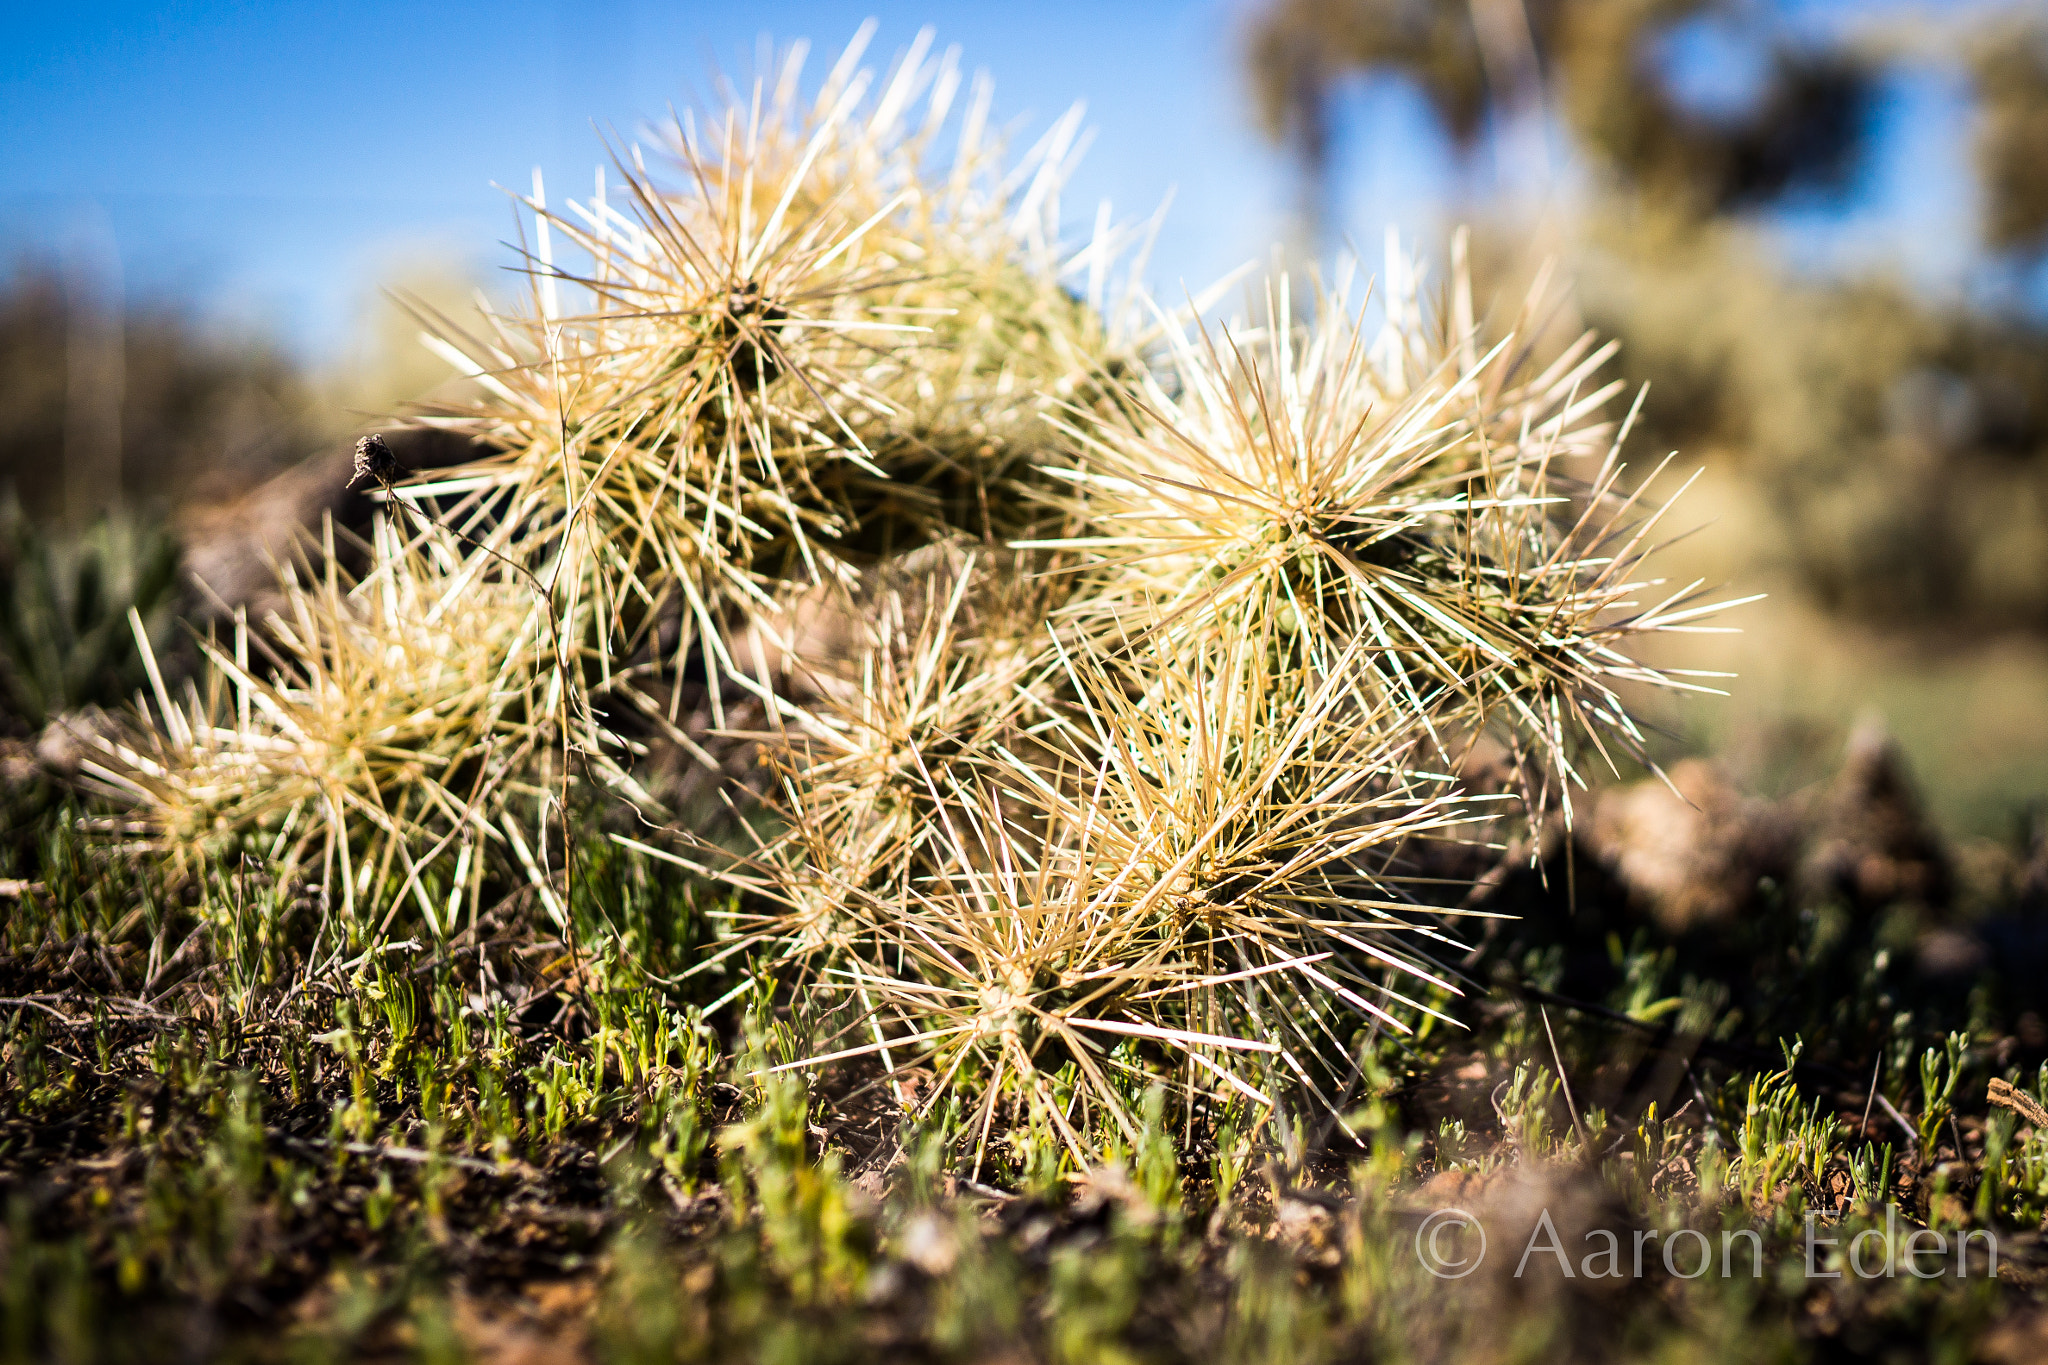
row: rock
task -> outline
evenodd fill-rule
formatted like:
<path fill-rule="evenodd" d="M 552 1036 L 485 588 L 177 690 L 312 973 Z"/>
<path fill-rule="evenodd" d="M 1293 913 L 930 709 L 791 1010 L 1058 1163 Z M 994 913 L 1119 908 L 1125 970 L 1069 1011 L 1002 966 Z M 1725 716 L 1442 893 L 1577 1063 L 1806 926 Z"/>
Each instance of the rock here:
<path fill-rule="evenodd" d="M 55 716 L 42 730 L 35 741 L 34 756 L 44 771 L 67 781 L 77 777 L 83 760 L 89 755 L 100 752 L 96 739 L 111 732 L 113 727 L 108 718 L 94 709 Z"/>
<path fill-rule="evenodd" d="M 2014 1312 L 1995 1325 L 1977 1344 L 1975 1358 L 1989 1365 L 2032 1365 L 2048 1357 L 2048 1311 L 2023 1309 Z"/>
<path fill-rule="evenodd" d="M 943 1277 L 953 1269 L 959 1249 L 953 1229 L 933 1212 L 924 1210 L 914 1216 L 906 1223 L 894 1249 L 901 1258 L 933 1278 Z"/>
<path fill-rule="evenodd" d="M 33 745 L 18 740 L 0 739 L 0 790 L 13 790 L 34 781 L 43 771 Z"/>
<path fill-rule="evenodd" d="M 1650 911 L 1664 931 L 1675 933 L 1731 922 L 1757 899 L 1759 882 L 1766 877 L 1784 881 L 1792 861 L 1798 830 L 1785 812 L 1771 802 L 1740 794 L 1715 764 L 1691 758 L 1672 767 L 1669 784 L 1653 778 L 1601 794 L 1584 837 L 1592 852 L 1637 903 Z"/>
<path fill-rule="evenodd" d="M 855 656 L 863 617 L 845 593 L 826 586 L 810 586 L 789 594 L 772 609 L 754 610 L 727 644 L 735 663 L 752 674 L 766 673 L 778 693 L 802 704 L 826 695 L 845 671 L 847 660 Z"/>
<path fill-rule="evenodd" d="M 1841 772 L 1811 803 L 1811 840 L 1797 870 L 1797 883 L 1803 902 L 1839 901 L 1863 919 L 1890 905 L 1905 901 L 1939 912 L 1950 907 L 1954 874 L 1947 852 L 1925 814 L 1901 752 L 1879 719 L 1873 717 L 1861 721 L 1851 736 Z"/>
<path fill-rule="evenodd" d="M 1984 943 L 1977 936 L 1947 926 L 1930 930 L 1921 936 L 1915 947 L 1915 964 L 1922 975 L 1941 980 L 1966 981 L 1978 976 L 1989 963 Z"/>
<path fill-rule="evenodd" d="M 1585 1324 L 1591 1359 L 1604 1356 L 1597 1341 L 1619 1325 L 1607 1307 L 1643 1279 L 1664 1279 L 1661 1244 L 1649 1233 L 1639 1243 L 1636 1224 L 1614 1193 L 1593 1172 L 1526 1159 L 1482 1177 L 1460 1172 L 1440 1173 L 1422 1189 L 1417 1206 L 1415 1253 L 1425 1269 L 1439 1275 L 1440 1291 L 1461 1296 L 1484 1317 L 1473 1319 L 1474 1336 L 1463 1344 L 1468 1358 L 1491 1358 L 1509 1342 L 1489 1342 L 1490 1323 L 1512 1321 L 1502 1306 L 1544 1304 Z M 1686 1270 L 1699 1254 L 1691 1244 L 1678 1248 Z"/>
<path fill-rule="evenodd" d="M 2016 877 L 2015 905 L 2020 915 L 2048 917 L 2048 822 L 2043 822 L 2035 829 L 2027 862 L 2020 869 Z"/>
<path fill-rule="evenodd" d="M 350 488 L 354 456 L 348 448 L 325 451 L 229 499 L 184 505 L 176 516 L 187 578 L 195 585 L 198 598 L 189 614 L 198 619 L 225 616 L 242 606 L 252 622 L 261 622 L 278 603 L 275 566 L 289 561 L 309 534 L 317 538 L 323 517 L 331 514 L 337 529 L 360 537 L 368 534 L 377 504 L 365 487 Z M 489 450 L 466 437 L 431 429 L 403 429 L 382 433 L 400 472 L 448 467 L 477 457 Z"/>

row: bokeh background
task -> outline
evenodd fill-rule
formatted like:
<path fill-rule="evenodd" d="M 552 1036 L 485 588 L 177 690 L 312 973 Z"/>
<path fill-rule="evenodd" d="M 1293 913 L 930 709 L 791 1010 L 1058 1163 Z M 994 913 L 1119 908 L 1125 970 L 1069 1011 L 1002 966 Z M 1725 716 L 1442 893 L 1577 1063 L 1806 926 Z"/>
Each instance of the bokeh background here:
<path fill-rule="evenodd" d="M 1248 260 L 1299 269 L 1353 248 L 1375 269 L 1387 229 L 1441 264 L 1453 229 L 1469 224 L 1481 289 L 1520 291 L 1547 262 L 1566 287 L 1563 322 L 1620 338 L 1619 374 L 1652 387 L 1632 460 L 1702 470 L 1674 524 L 1700 528 L 1669 551 L 1668 571 L 1770 596 L 1737 616 L 1741 636 L 1696 638 L 1665 660 L 1732 668 L 1731 697 L 1660 709 L 1665 754 L 1711 752 L 1749 790 L 1780 796 L 1831 772 L 1852 729 L 1887 726 L 1940 823 L 1959 839 L 2022 841 L 2048 795 L 2048 5 L 2001 0 L 1945 5 L 1782 0 L 1257 0 L 1187 4 L 658 4 L 651 0 L 560 0 L 559 4 L 14 6 L 0 74 L 0 731 L 30 741 L 62 710 L 117 702 L 137 680 L 125 613 L 132 602 L 160 635 L 250 591 L 297 524 L 336 504 L 350 438 L 448 379 L 388 290 L 447 307 L 516 291 L 510 190 L 582 197 L 612 142 L 764 67 L 773 43 L 809 39 L 819 72 L 871 15 L 875 58 L 914 43 L 924 25 L 995 79 L 998 109 L 1024 146 L 1078 100 L 1095 135 L 1062 201 L 1077 236 L 1105 201 L 1136 218 L 1171 200 L 1148 273 L 1154 290 L 1177 300 Z"/>

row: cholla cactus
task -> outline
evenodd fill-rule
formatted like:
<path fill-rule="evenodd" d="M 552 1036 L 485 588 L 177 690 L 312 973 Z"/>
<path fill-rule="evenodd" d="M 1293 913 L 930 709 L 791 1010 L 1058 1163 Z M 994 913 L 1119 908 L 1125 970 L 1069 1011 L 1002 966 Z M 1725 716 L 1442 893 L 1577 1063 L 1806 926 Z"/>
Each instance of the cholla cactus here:
<path fill-rule="evenodd" d="M 776 908 L 735 915 L 736 925 L 813 974 L 834 965 L 854 932 L 834 908 L 856 893 L 874 904 L 906 905 L 916 885 L 937 873 L 952 855 L 943 838 L 948 810 L 970 801 L 1026 754 L 1042 759 L 1051 752 L 1044 734 L 1061 723 L 1053 708 L 1055 660 L 1045 654 L 1031 624 L 1045 619 L 1047 580 L 1025 578 L 1009 552 L 989 554 L 944 541 L 870 572 L 860 595 L 814 590 L 786 618 L 825 640 L 774 639 L 794 701 L 783 701 L 777 729 L 754 737 L 764 743 L 775 834 L 743 856 L 736 870 Z M 840 630 L 818 630 L 820 615 L 839 623 Z M 718 850 L 698 840 L 704 856 L 717 860 Z M 1009 820 L 1026 816 L 1012 801 Z"/>
<path fill-rule="evenodd" d="M 927 757 L 931 740 L 907 733 L 888 749 L 897 764 L 872 778 L 887 808 L 917 816 L 887 823 L 900 864 L 884 877 L 837 807 L 792 810 L 791 830 L 749 871 L 782 914 L 756 922 L 830 996 L 850 995 L 876 1041 L 856 1050 L 894 1055 L 932 1047 L 938 1080 L 921 1101 L 928 1109 L 961 1079 L 980 1091 L 982 1128 L 1005 1099 L 1023 1106 L 1077 1143 L 1073 1122 L 1050 1103 L 1054 1076 L 1070 1066 L 1085 1107 L 1133 1136 L 1127 1101 L 1133 1076 L 1165 1074 L 1187 1089 L 1270 1104 L 1274 1085 L 1303 1083 L 1331 1107 L 1345 1062 L 1331 1057 L 1329 1039 L 1349 1037 L 1348 1011 L 1368 1027 L 1410 1028 L 1391 1008 L 1438 1012 L 1389 980 L 1409 977 L 1412 991 L 1460 993 L 1430 952 L 1442 912 L 1420 906 L 1388 864 L 1407 839 L 1456 824 L 1465 813 L 1388 748 L 1339 677 L 1307 693 L 1244 665 L 1259 646 L 1239 644 L 1166 660 L 1064 659 L 1057 719 L 1035 729 L 1035 746 L 987 741 Z M 798 780 L 790 785 L 793 804 L 831 790 Z M 975 709 L 972 689 L 933 703 Z"/>
<path fill-rule="evenodd" d="M 320 883 L 351 927 L 411 910 L 438 936 L 475 902 L 492 851 L 533 878 L 551 912 L 562 910 L 515 807 L 537 812 L 558 800 L 564 736 L 601 768 L 607 764 L 598 733 L 566 701 L 551 612 L 531 586 L 438 528 L 406 542 L 387 518 L 376 526 L 370 570 L 354 582 L 338 568 L 330 529 L 318 574 L 289 565 L 279 575 L 284 604 L 258 643 L 272 667 L 251 658 L 251 631 L 238 619 L 231 648 L 204 641 L 204 692 L 194 684 L 180 702 L 164 684 L 146 638 L 137 633 L 154 685 L 154 714 L 144 702 L 142 731 L 100 739 L 101 755 L 85 767 L 133 808 L 120 827 L 141 847 L 164 853 L 187 874 L 229 850 L 259 853 L 283 868 L 319 869 Z"/>
<path fill-rule="evenodd" d="M 953 525 L 983 536 L 1013 531 L 1000 512 L 1018 504 L 997 486 L 1038 451 L 1040 412 L 1085 384 L 1113 358 L 1110 323 L 1062 287 L 1062 273 L 1085 273 L 1099 302 L 1122 239 L 1103 225 L 1078 264 L 1056 257 L 1057 185 L 1068 169 L 1073 118 L 1012 168 L 986 129 L 990 87 L 979 79 L 944 166 L 932 162 L 961 84 L 955 53 L 929 60 L 927 32 L 880 83 L 858 65 L 865 29 L 810 101 L 799 97 L 804 47 L 792 49 L 769 80 L 704 119 L 679 121 L 666 136 L 673 184 L 649 169 L 639 148 L 621 159 L 623 208 L 601 178 L 592 201 L 552 212 L 535 190 L 534 308 L 524 315 L 491 314 L 482 338 L 440 321 L 434 343 L 483 386 L 482 403 L 433 414 L 500 445 L 502 453 L 433 481 L 430 488 L 504 490 L 536 560 L 563 550 L 610 614 L 600 651 L 634 653 L 665 614 L 681 613 L 675 658 L 699 649 L 714 682 L 747 671 L 727 647 L 736 612 L 768 609 L 778 578 L 849 583 L 852 563 L 915 547 Z"/>
<path fill-rule="evenodd" d="M 830 785 L 791 782 L 792 825 L 758 888 L 784 910 L 759 921 L 828 993 L 853 992 L 876 1054 L 930 1048 L 939 1080 L 925 1104 L 965 1077 L 982 1087 L 983 1128 L 1005 1099 L 1049 1117 L 1050 1075 L 1064 1070 L 1098 1112 L 1124 1127 L 1133 1076 L 1173 1074 L 1185 1091 L 1273 1103 L 1284 1086 L 1341 1118 L 1351 1035 L 1439 1013 L 1461 988 L 1435 949 L 1456 946 L 1445 909 L 1403 882 L 1400 859 L 1410 839 L 1447 833 L 1486 808 L 1451 777 L 1459 749 L 1494 731 L 1517 757 L 1532 819 L 1580 776 L 1580 745 L 1641 747 L 1617 684 L 1696 685 L 1632 662 L 1618 647 L 1634 634 L 1684 627 L 1716 607 L 1693 604 L 1694 584 L 1644 609 L 1639 571 L 1656 512 L 1619 488 L 1621 431 L 1596 417 L 1610 389 L 1586 390 L 1605 354 L 1585 339 L 1524 380 L 1513 337 L 1479 355 L 1469 327 L 1427 328 L 1411 296 L 1397 295 L 1375 340 L 1337 293 L 1308 328 L 1291 319 L 1283 279 L 1260 331 L 1173 333 L 1163 373 L 1141 377 L 1119 405 L 1081 412 L 1062 425 L 1073 446 L 1052 502 L 1081 532 L 1026 545 L 1080 558 L 1031 678 L 1059 681 L 1032 754 L 989 744 L 972 763 L 921 759 L 933 737 L 899 727 L 866 770 L 906 819 L 892 848 L 919 841 L 921 872 L 876 878 L 870 856 L 835 881 L 839 850 L 865 847 L 806 803 Z M 961 688 L 914 693 L 925 715 L 968 710 L 986 675 L 933 635 L 916 676 Z"/>
<path fill-rule="evenodd" d="M 1408 294 L 1389 299 L 1386 323 L 1373 341 L 1342 291 L 1322 300 L 1313 326 L 1296 325 L 1284 277 L 1268 299 L 1271 325 L 1247 331 L 1174 332 L 1168 363 L 1115 415 L 1085 414 L 1068 427 L 1080 457 L 1061 474 L 1074 490 L 1062 505 L 1086 527 L 1082 535 L 1040 543 L 1085 555 L 1089 582 L 1077 595 L 1087 632 L 1127 636 L 1135 620 L 1169 652 L 1192 638 L 1271 640 L 1270 669 L 1344 673 L 1382 719 L 1386 743 L 1426 735 L 1437 765 L 1455 765 L 1462 747 L 1492 730 L 1516 757 L 1532 814 L 1560 795 L 1568 818 L 1581 741 L 1642 757 L 1642 738 L 1615 688 L 1619 682 L 1691 688 L 1687 677 L 1640 665 L 1621 651 L 1631 637 L 1683 628 L 1728 604 L 1700 605 L 1698 582 L 1674 589 L 1638 574 L 1661 509 L 1644 510 L 1645 488 L 1623 489 L 1619 432 L 1597 414 L 1618 386 L 1588 387 L 1610 352 L 1584 337 L 1539 373 L 1528 373 L 1532 338 L 1516 331 L 1478 355 L 1470 326 L 1432 328 Z M 1389 277 L 1413 280 L 1414 269 L 1390 251 Z"/>
<path fill-rule="evenodd" d="M 776 761 L 787 769 L 786 788 L 849 867 L 888 865 L 898 879 L 909 876 L 921 842 L 931 837 L 932 789 L 950 796 L 970 786 L 1002 749 L 1022 747 L 1035 724 L 1043 725 L 1047 664 L 1013 633 L 1018 619 L 1013 565 L 990 566 L 948 544 L 954 555 L 910 555 L 912 561 L 941 558 L 928 577 L 874 594 L 858 616 L 860 641 L 848 658 L 818 661 L 811 674 L 819 698 L 795 713 Z"/>
<path fill-rule="evenodd" d="M 678 829 L 690 865 L 738 890 L 727 941 L 692 970 L 745 953 L 789 988 L 850 1006 L 850 1030 L 800 1066 L 875 1054 L 888 1072 L 927 1067 L 923 1106 L 969 1091 L 984 1140 L 1000 1114 L 1036 1114 L 1086 1159 L 1091 1123 L 1138 1139 L 1129 1097 L 1149 1083 L 1266 1108 L 1300 1097 L 1342 1121 L 1361 1034 L 1451 1016 L 1455 908 L 1409 871 L 1407 848 L 1488 810 L 1455 776 L 1463 750 L 1492 734 L 1514 755 L 1532 820 L 1581 783 L 1584 746 L 1642 751 L 1620 684 L 1695 685 L 1628 657 L 1633 636 L 1686 628 L 1714 609 L 1641 574 L 1656 510 L 1626 487 L 1591 337 L 1536 371 L 1531 317 L 1483 352 L 1461 275 L 1446 319 L 1425 316 L 1415 269 L 1392 251 L 1383 325 L 1369 331 L 1342 281 L 1303 326 L 1279 278 L 1258 327 L 1203 327 L 1110 299 L 1123 238 L 1103 218 L 1081 251 L 1059 254 L 1057 192 L 1078 140 L 1071 116 L 1013 166 L 986 132 L 986 82 L 953 128 L 958 65 L 920 39 L 880 82 L 858 67 L 865 33 L 805 100 L 799 47 L 761 84 L 669 138 L 675 184 L 622 156 L 625 197 L 549 210 L 536 183 L 531 312 L 488 316 L 483 337 L 443 324 L 435 344 L 472 373 L 485 398 L 435 415 L 500 447 L 470 467 L 384 490 L 410 504 L 360 584 L 288 576 L 275 681 L 251 669 L 245 641 L 207 651 L 211 696 L 179 705 L 159 686 L 153 734 L 109 745 L 98 775 L 134 800 L 143 841 L 189 863 L 237 842 L 322 874 L 352 917 L 413 906 L 437 933 L 478 890 L 482 850 L 503 849 L 566 926 L 532 817 L 563 800 L 570 762 L 615 786 L 591 694 L 701 661 L 716 725 L 728 683 L 762 704 L 767 795 L 742 853 Z"/>

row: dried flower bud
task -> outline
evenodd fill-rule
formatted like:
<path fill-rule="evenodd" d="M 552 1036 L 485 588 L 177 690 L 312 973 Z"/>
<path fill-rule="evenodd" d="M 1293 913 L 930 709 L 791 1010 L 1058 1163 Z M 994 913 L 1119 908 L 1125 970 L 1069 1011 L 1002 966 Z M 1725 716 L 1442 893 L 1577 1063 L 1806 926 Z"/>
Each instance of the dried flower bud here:
<path fill-rule="evenodd" d="M 365 479 L 381 484 L 389 484 L 402 470 L 381 434 L 373 433 L 359 439 L 355 446 L 353 473 L 348 485 L 351 489 Z"/>

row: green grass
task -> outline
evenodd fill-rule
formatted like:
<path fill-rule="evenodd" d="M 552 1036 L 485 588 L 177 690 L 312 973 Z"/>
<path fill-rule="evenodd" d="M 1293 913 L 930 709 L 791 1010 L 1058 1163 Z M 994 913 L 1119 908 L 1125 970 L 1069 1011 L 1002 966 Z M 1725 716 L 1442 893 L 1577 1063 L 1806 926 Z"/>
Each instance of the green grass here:
<path fill-rule="evenodd" d="M 594 1359 L 677 1360 L 1960 1359 L 2002 1320 L 2038 1311 L 2036 1231 L 2048 1209 L 2048 1136 L 1984 1110 L 1984 1081 L 1998 1074 L 2047 1099 L 2035 1052 L 2008 1033 L 2006 986 L 1993 974 L 1971 991 L 1936 990 L 1837 909 L 1781 905 L 1711 951 L 1640 928 L 1588 955 L 1580 919 L 1617 912 L 1512 878 L 1501 903 L 1522 912 L 1465 969 L 1488 986 L 1451 1027 L 1415 1014 L 1413 1040 L 1360 1033 L 1344 1127 L 1210 1110 L 1176 1123 L 1160 1088 L 1132 1087 L 1140 1140 L 1099 1123 L 1086 1168 L 1034 1124 L 995 1134 L 977 1177 L 973 1126 L 956 1103 L 911 1126 L 871 1058 L 807 1070 L 770 1070 L 819 1049 L 838 1026 L 788 985 L 743 966 L 679 978 L 719 933 L 721 895 L 673 866 L 592 835 L 581 848 L 571 936 L 516 887 L 468 933 L 434 945 L 397 944 L 318 971 L 309 903 L 252 878 L 218 877 L 185 892 L 80 840 L 72 804 L 35 788 L 10 794 L 7 876 L 35 884 L 9 909 L 0 964 L 0 1293 L 11 1360 L 206 1358 L 484 1359 L 529 1339 Z M 1805 1217 L 1844 1248 L 1893 1204 L 1901 1228 L 1994 1230 L 2001 1275 L 1805 1279 Z M 1545 1252 L 1519 1281 L 1507 1272 L 1532 1200 L 1550 1208 L 1582 1265 L 1586 1227 L 1658 1234 L 1644 1280 L 1565 1280 Z M 1497 1246 L 1479 1275 L 1438 1281 L 1415 1258 L 1417 1223 L 1448 1204 L 1480 1212 Z M 1656 1252 L 1683 1229 L 1757 1232 L 1764 1273 L 1736 1239 L 1737 1276 L 1672 1277 Z"/>

